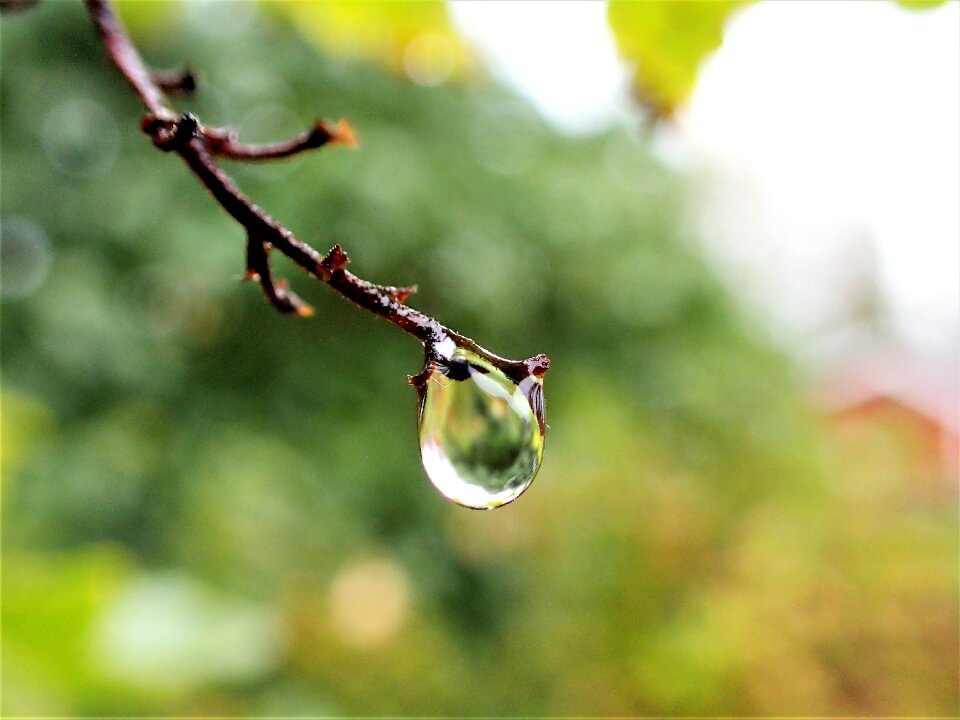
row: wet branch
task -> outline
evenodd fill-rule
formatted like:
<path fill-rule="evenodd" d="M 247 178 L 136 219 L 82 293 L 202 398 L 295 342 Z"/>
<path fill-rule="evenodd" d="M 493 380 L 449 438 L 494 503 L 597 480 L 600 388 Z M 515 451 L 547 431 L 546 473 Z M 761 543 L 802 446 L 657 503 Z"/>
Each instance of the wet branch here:
<path fill-rule="evenodd" d="M 550 363 L 544 354 L 519 362 L 492 354 L 465 337 L 402 302 L 417 288 L 382 286 L 365 281 L 345 269 L 349 259 L 340 245 L 334 245 L 324 256 L 301 240 L 248 199 L 214 160 L 215 156 L 238 161 L 260 161 L 288 157 L 330 144 L 356 145 L 354 132 L 346 120 L 330 125 L 318 120 L 313 127 L 289 141 L 263 145 L 241 144 L 232 132 L 204 127 L 192 113 L 177 114 L 163 92 L 190 92 L 196 84 L 191 71 L 158 72 L 148 69 L 117 17 L 110 0 L 85 0 L 89 14 L 109 58 L 148 111 L 140 126 L 159 150 L 177 154 L 214 198 L 247 232 L 246 278 L 258 281 L 268 301 L 279 311 L 308 317 L 314 310 L 289 289 L 285 280 L 273 280 L 268 257 L 272 249 L 279 251 L 313 277 L 325 283 L 351 302 L 385 319 L 424 342 L 429 367 L 434 347 L 448 338 L 488 359 L 510 376 L 518 378 L 532 373 L 544 375 Z"/>

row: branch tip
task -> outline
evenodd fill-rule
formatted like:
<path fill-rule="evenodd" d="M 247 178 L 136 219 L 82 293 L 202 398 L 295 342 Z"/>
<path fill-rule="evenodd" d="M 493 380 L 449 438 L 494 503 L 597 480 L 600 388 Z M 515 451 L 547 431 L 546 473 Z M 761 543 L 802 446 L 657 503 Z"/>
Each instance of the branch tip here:
<path fill-rule="evenodd" d="M 356 149 L 359 145 L 355 130 L 352 126 L 345 118 L 342 118 L 329 129 L 322 121 L 318 121 L 316 128 L 322 127 L 328 136 L 329 143 L 344 145 L 352 149 Z"/>
<path fill-rule="evenodd" d="M 305 303 L 301 303 L 297 308 L 295 312 L 299 317 L 303 318 L 307 318 L 312 317 L 315 313 L 315 309 L 311 306 Z"/>
<path fill-rule="evenodd" d="M 197 88 L 197 77 L 189 67 L 180 69 L 168 70 L 152 70 L 151 75 L 152 79 L 163 91 L 173 95 L 188 95 L 193 93 Z"/>
<path fill-rule="evenodd" d="M 295 314 L 300 317 L 306 318 L 312 316 L 315 312 L 313 307 L 305 302 L 297 295 L 293 291 L 289 290 L 289 284 L 286 279 L 282 279 L 277 282 L 276 287 L 271 287 L 272 296 L 268 295 L 275 307 L 283 313 Z"/>

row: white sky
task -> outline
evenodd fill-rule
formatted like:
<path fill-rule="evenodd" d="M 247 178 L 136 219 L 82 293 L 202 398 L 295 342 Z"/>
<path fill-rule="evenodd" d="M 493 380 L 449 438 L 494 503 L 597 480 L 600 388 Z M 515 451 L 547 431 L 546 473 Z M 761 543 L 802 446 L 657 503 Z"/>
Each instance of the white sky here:
<path fill-rule="evenodd" d="M 704 176 L 702 220 L 710 251 L 754 307 L 767 309 L 774 327 L 782 324 L 785 336 L 812 335 L 821 320 L 837 312 L 850 277 L 847 270 L 873 246 L 898 329 L 910 341 L 927 346 L 955 346 L 960 332 L 960 3 L 950 2 L 932 11 L 906 11 L 890 1 L 817 3 L 800 1 L 753 4 L 730 21 L 722 48 L 705 64 L 694 95 L 673 129 L 657 139 L 663 156 Z M 498 75 L 529 98 L 554 125 L 569 132 L 599 131 L 627 117 L 629 81 L 606 24 L 604 2 L 461 2 L 452 3 L 453 18 Z"/>

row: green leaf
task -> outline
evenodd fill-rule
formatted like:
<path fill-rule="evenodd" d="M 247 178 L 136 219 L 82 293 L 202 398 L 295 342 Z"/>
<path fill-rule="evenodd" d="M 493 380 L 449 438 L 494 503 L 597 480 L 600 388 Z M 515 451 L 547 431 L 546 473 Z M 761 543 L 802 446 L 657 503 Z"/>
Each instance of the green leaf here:
<path fill-rule="evenodd" d="M 682 2 L 668 1 L 635 2 L 628 0 L 610 0 L 607 18 L 624 59 L 636 63 L 634 86 L 643 101 L 660 117 L 671 115 L 686 99 L 693 90 L 701 62 L 722 43 L 724 25 L 731 13 L 739 7 L 748 4 L 751 0 L 727 0 Z"/>

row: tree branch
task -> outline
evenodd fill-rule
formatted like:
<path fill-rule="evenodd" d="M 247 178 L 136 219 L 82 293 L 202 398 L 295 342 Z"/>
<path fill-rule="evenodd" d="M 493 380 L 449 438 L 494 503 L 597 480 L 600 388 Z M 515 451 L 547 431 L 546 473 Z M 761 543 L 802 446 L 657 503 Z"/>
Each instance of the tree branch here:
<path fill-rule="evenodd" d="M 190 113 L 178 114 L 166 98 L 155 73 L 151 72 L 129 39 L 109 0 L 85 0 L 90 17 L 110 60 L 137 95 L 148 112 L 140 126 L 161 151 L 177 153 L 223 209 L 245 228 L 247 236 L 247 279 L 258 279 L 267 298 L 278 311 L 304 316 L 312 314 L 312 309 L 286 288 L 286 281 L 273 281 L 269 265 L 269 249 L 275 248 L 308 273 L 360 307 L 385 319 L 417 338 L 425 345 L 427 367 L 434 360 L 435 346 L 448 339 L 479 354 L 517 381 L 530 374 L 544 375 L 550 360 L 543 354 L 523 361 L 509 360 L 492 353 L 426 315 L 404 304 L 403 300 L 415 289 L 379 286 L 357 277 L 345 269 L 349 260 L 342 248 L 335 244 L 324 256 L 300 240 L 246 197 L 231 179 L 213 160 L 214 155 L 240 160 L 261 160 L 291 156 L 303 151 L 330 143 L 356 144 L 352 129 L 344 120 L 331 127 L 318 121 L 311 130 L 287 142 L 261 146 L 240 144 L 229 132 L 207 129 Z"/>

